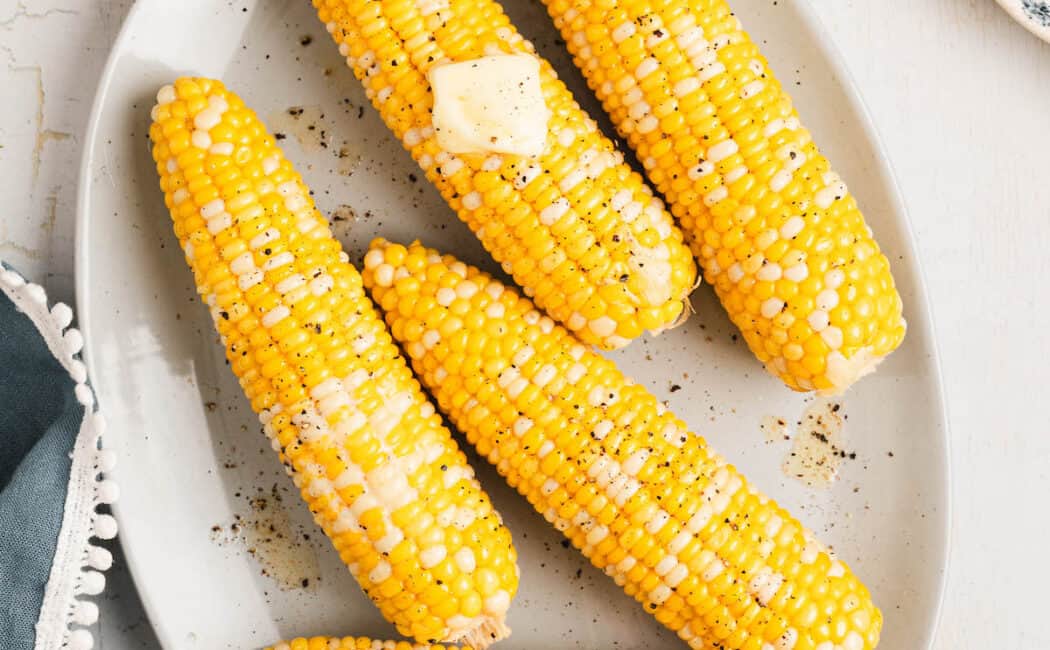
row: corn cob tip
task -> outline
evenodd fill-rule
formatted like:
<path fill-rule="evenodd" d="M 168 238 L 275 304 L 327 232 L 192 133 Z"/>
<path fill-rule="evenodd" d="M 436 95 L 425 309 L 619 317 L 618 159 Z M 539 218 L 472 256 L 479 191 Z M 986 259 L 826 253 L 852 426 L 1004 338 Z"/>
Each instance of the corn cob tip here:
<path fill-rule="evenodd" d="M 374 282 L 381 286 L 390 286 L 396 279 L 394 268 L 382 261 L 384 253 L 390 247 L 406 248 L 399 244 L 391 242 L 382 237 L 377 237 L 369 244 L 369 252 L 376 251 L 375 255 L 366 255 L 365 262 L 367 267 L 370 258 L 376 266 Z M 665 325 L 652 327 L 649 331 L 650 335 L 657 336 L 681 325 L 695 312 L 690 299 L 691 289 L 678 299 L 678 316 Z M 590 337 L 582 336 L 580 332 L 576 331 L 576 336 L 586 343 L 590 343 L 603 350 L 615 350 L 623 347 L 630 343 L 629 339 L 612 335 L 601 341 L 596 342 Z M 692 287 L 696 288 L 701 284 L 702 280 L 698 275 Z M 419 240 L 415 240 L 409 245 L 413 247 L 420 245 Z M 572 330 L 572 326 L 566 323 L 566 327 Z"/>
<path fill-rule="evenodd" d="M 477 650 L 484 650 L 494 643 L 510 636 L 511 630 L 503 620 L 495 619 L 487 619 L 479 626 L 474 628 L 464 635 L 454 640 L 457 643 L 463 644 L 468 648 L 473 648 Z"/>
<path fill-rule="evenodd" d="M 667 331 L 678 327 L 686 322 L 693 314 L 697 313 L 691 301 L 690 295 L 703 283 L 702 277 L 699 273 L 690 291 L 681 299 L 681 312 L 677 318 L 667 326 L 656 328 L 649 332 L 654 336 L 658 336 Z"/>
<path fill-rule="evenodd" d="M 879 364 L 885 359 L 887 355 L 876 355 L 871 347 L 865 347 L 856 351 L 848 358 L 838 351 L 832 351 L 827 358 L 825 375 L 831 386 L 816 391 L 820 396 L 834 396 L 843 394 L 853 385 L 862 378 L 874 372 Z M 778 371 L 767 364 L 767 370 L 775 376 L 780 377 Z"/>

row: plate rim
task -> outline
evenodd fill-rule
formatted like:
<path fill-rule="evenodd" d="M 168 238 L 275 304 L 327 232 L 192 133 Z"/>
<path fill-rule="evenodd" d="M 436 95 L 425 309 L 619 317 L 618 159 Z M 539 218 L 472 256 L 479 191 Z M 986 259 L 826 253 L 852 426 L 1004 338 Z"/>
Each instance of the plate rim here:
<path fill-rule="evenodd" d="M 932 647 L 940 627 L 951 566 L 952 513 L 954 504 L 953 487 L 954 483 L 951 467 L 951 423 L 941 361 L 941 352 L 928 289 L 929 284 L 923 262 L 917 251 L 918 240 L 897 175 L 897 171 L 886 149 L 886 145 L 857 83 L 831 33 L 817 12 L 812 0 L 796 0 L 799 10 L 821 37 L 814 45 L 829 62 L 841 84 L 847 88 L 846 101 L 860 114 L 863 132 L 871 142 L 882 163 L 878 168 L 878 173 L 889 188 L 889 195 L 892 208 L 901 215 L 901 224 L 906 232 L 905 245 L 908 260 L 916 276 L 916 298 L 911 301 L 910 311 L 915 311 L 919 301 L 920 329 L 929 343 L 929 363 L 933 371 L 932 375 L 933 397 L 937 399 L 937 412 L 940 416 L 944 471 L 944 510 L 941 517 L 944 530 L 944 545 L 940 550 L 944 558 L 936 605 L 930 615 L 927 647 Z M 915 318 L 908 321 L 908 330 L 916 327 Z M 1001 3 L 1007 0 L 995 0 Z"/>
<path fill-rule="evenodd" d="M 936 604 L 929 620 L 927 648 L 933 646 L 943 615 L 948 579 L 952 565 L 953 510 L 954 504 L 950 415 L 945 391 L 940 349 L 936 335 L 937 330 L 929 294 L 929 282 L 922 260 L 917 253 L 917 239 L 910 212 L 904 199 L 895 168 L 887 151 L 884 140 L 856 81 L 830 31 L 814 7 L 813 0 L 796 0 L 799 10 L 822 37 L 814 45 L 827 60 L 842 84 L 847 87 L 846 100 L 861 117 L 862 128 L 882 162 L 877 172 L 888 186 L 893 210 L 900 214 L 902 225 L 906 233 L 906 252 L 914 270 L 921 299 L 919 308 L 922 318 L 909 320 L 908 327 L 912 330 L 916 319 L 929 345 L 930 358 L 929 363 L 933 370 L 931 379 L 937 403 L 936 407 L 941 423 L 944 475 L 942 488 L 945 496 L 944 508 L 941 518 L 944 531 L 942 548 L 938 549 L 944 559 L 940 574 Z M 916 305 L 912 304 L 910 308 L 914 312 Z M 1001 3 L 1007 0 L 996 0 Z"/>
<path fill-rule="evenodd" d="M 936 483 L 944 495 L 943 507 L 939 512 L 942 544 L 930 546 L 943 558 L 934 606 L 927 619 L 928 648 L 935 642 L 943 614 L 948 578 L 952 565 L 953 512 L 954 508 L 951 429 L 939 347 L 929 291 L 929 285 L 922 261 L 916 253 L 917 243 L 913 223 L 883 139 L 859 88 L 829 30 L 810 0 L 790 0 L 804 22 L 820 37 L 811 44 L 825 60 L 843 86 L 847 104 L 857 113 L 859 125 L 879 161 L 875 173 L 886 188 L 892 209 L 904 232 L 905 253 L 913 270 L 920 299 L 909 308 L 922 316 L 909 322 L 909 328 L 918 328 L 928 342 L 931 396 L 937 403 L 930 408 L 939 416 L 944 480 Z M 75 300 L 78 328 L 83 332 L 86 342 L 82 355 L 87 365 L 89 377 L 93 379 L 91 320 L 90 252 L 88 246 L 88 233 L 91 222 L 90 204 L 93 196 L 93 171 L 102 113 L 106 106 L 118 60 L 127 54 L 127 48 L 139 16 L 149 5 L 162 4 L 164 0 L 135 0 L 124 19 L 120 29 L 110 48 L 105 65 L 97 83 L 84 135 L 85 143 L 81 152 L 77 177 L 74 244 Z M 160 610 L 148 592 L 139 588 L 142 569 L 135 553 L 129 553 L 123 535 L 118 535 L 125 562 L 152 628 L 158 630 Z M 1001 7 L 1036 36 L 1050 42 L 1050 28 L 1042 28 L 1026 17 L 1016 3 L 1007 4 L 1008 0 L 996 0 Z M 119 502 L 111 507 L 121 529 L 124 522 L 123 510 Z M 108 473 L 120 484 L 120 465 Z"/>
<path fill-rule="evenodd" d="M 74 242 L 74 282 L 76 317 L 76 325 L 83 335 L 85 342 L 81 355 L 88 370 L 89 384 L 96 386 L 92 351 L 94 339 L 91 334 L 91 292 L 88 236 L 91 220 L 90 204 L 93 194 L 93 176 L 92 167 L 95 159 L 101 119 L 112 85 L 117 63 L 126 53 L 133 29 L 139 16 L 147 5 L 160 0 L 134 0 L 112 43 L 104 66 L 97 83 L 84 136 L 85 140 L 80 157 L 77 178 Z M 117 541 L 120 545 L 124 562 L 151 628 L 157 636 L 162 649 L 164 644 L 158 629 L 161 613 L 148 590 L 140 588 L 143 569 L 135 553 L 130 552 L 121 533 L 124 527 L 123 507 L 119 500 L 109 506 L 118 524 Z M 118 463 L 107 473 L 119 486 L 121 470 Z M 99 399 L 99 410 L 103 409 L 102 399 Z M 105 444 L 106 435 L 100 444 Z"/>

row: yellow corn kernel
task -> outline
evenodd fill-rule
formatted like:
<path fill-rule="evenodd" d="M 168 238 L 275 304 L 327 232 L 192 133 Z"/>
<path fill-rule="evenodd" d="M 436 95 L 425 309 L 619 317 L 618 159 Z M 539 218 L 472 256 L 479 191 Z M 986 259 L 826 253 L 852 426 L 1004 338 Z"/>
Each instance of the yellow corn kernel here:
<path fill-rule="evenodd" d="M 871 649 L 878 643 L 882 619 L 863 584 L 788 513 L 763 495 L 643 387 L 627 379 L 609 360 L 579 344 L 565 328 L 537 319 L 532 303 L 476 269 L 416 244 L 409 247 L 409 258 L 430 260 L 427 268 L 395 266 L 395 274 L 409 274 L 416 282 L 387 282 L 375 272 L 385 264 L 386 241 L 376 240 L 367 256 L 362 280 L 379 304 L 393 306 L 385 313 L 395 332 L 407 332 L 419 317 L 407 306 L 448 289 L 456 296 L 425 316 L 433 324 L 449 318 L 461 300 L 460 286 L 477 287 L 472 306 L 485 316 L 473 330 L 463 320 L 456 331 L 422 346 L 418 340 L 399 339 L 412 356 L 413 369 L 447 414 L 508 481 L 599 568 L 606 572 L 647 610 L 696 648 L 717 642 L 728 649 L 782 647 Z M 798 614 L 797 603 L 816 603 L 820 615 L 816 620 Z M 484 358 L 486 343 L 499 342 L 500 357 Z M 474 367 L 481 380 L 469 383 L 461 368 Z M 529 436 L 529 445 L 505 446 L 507 440 L 524 441 Z"/>
<path fill-rule="evenodd" d="M 314 205 L 307 188 L 255 115 L 217 80 L 184 77 L 160 90 L 150 133 L 157 168 L 181 246 L 227 350 L 227 356 L 282 461 L 318 521 L 367 593 L 402 633 L 423 642 L 464 640 L 481 648 L 510 633 L 502 621 L 517 587 L 516 553 L 499 517 L 431 404 L 426 399 L 362 287 L 362 281 Z M 469 555 L 477 561 L 445 567 L 453 578 L 468 578 L 475 596 L 487 595 L 480 608 L 448 612 L 447 600 L 464 598 L 447 587 L 430 590 L 427 577 L 441 557 Z M 192 162 L 191 150 L 222 158 L 242 156 L 214 173 Z M 466 528 L 436 523 L 450 507 Z M 410 512 L 414 528 L 401 523 Z M 484 571 L 483 585 L 473 579 Z"/>
<path fill-rule="evenodd" d="M 734 323 L 743 331 L 786 312 L 813 326 L 805 337 L 827 344 L 815 350 L 800 339 L 786 340 L 757 325 L 758 336 L 744 338 L 769 371 L 797 390 L 843 391 L 901 344 L 906 328 L 901 301 L 888 265 L 847 188 L 816 147 L 783 88 L 725 0 L 543 0 L 575 59 L 616 126 L 645 165 L 647 176 L 667 200 L 692 249 Z M 810 367 L 813 374 L 799 374 L 791 368 Z M 798 364 L 799 344 L 808 354 Z M 777 283 L 772 295 L 768 283 Z"/>
<path fill-rule="evenodd" d="M 696 280 L 696 266 L 668 211 L 578 105 L 547 62 L 541 60 L 541 88 L 551 116 L 546 151 L 536 159 L 508 154 L 451 154 L 439 148 L 431 121 L 432 95 L 426 78 L 430 68 L 443 62 L 468 60 L 497 52 L 534 54 L 533 47 L 516 32 L 498 4 L 491 0 L 453 0 L 438 3 L 372 2 L 365 0 L 313 0 L 320 16 L 380 114 L 449 203 L 498 262 L 552 318 L 571 327 L 583 341 L 608 349 L 620 347 L 647 330 L 659 332 L 680 322 L 688 312 L 683 305 Z M 609 287 L 622 287 L 621 291 L 604 291 Z"/>

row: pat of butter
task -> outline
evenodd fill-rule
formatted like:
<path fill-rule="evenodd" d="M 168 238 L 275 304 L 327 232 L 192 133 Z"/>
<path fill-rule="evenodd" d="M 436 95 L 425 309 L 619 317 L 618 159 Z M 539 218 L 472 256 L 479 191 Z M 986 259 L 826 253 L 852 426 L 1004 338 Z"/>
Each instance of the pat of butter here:
<path fill-rule="evenodd" d="M 534 56 L 523 55 L 496 55 L 436 66 L 429 71 L 428 77 L 434 96 L 432 120 L 438 146 L 451 153 L 502 153 L 537 156 L 543 153 L 546 143 L 550 113 L 544 101 L 540 83 L 540 64 Z"/>

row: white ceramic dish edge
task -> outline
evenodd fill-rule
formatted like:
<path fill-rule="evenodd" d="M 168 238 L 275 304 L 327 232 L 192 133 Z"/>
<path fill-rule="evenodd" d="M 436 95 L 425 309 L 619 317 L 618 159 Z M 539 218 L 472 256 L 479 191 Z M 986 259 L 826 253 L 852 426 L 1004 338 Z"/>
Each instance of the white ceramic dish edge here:
<path fill-rule="evenodd" d="M 884 163 L 879 172 L 892 190 L 891 197 L 895 208 L 905 216 L 904 225 L 908 233 L 906 248 L 916 268 L 921 285 L 925 288 L 929 286 L 923 263 L 915 248 L 915 230 L 890 157 L 863 95 L 832 36 L 813 7 L 811 0 L 805 0 L 798 5 L 815 27 L 815 31 L 826 37 L 818 40 L 816 47 L 823 52 L 843 84 L 849 87 L 852 92 L 846 94 L 853 109 L 863 116 L 862 125 Z M 929 339 L 932 353 L 931 363 L 937 370 L 934 379 L 939 412 L 944 423 L 945 507 L 941 515 L 945 532 L 943 549 L 944 564 L 939 587 L 939 596 L 935 610 L 932 615 L 928 632 L 928 646 L 932 646 L 942 614 L 948 578 L 951 567 L 952 513 L 953 505 L 953 484 L 951 466 L 951 442 L 949 412 L 944 388 L 939 346 L 935 333 L 937 329 L 928 296 L 922 307 L 923 318 L 910 320 L 908 328 L 914 328 L 916 322 L 921 323 L 925 336 Z"/>
<path fill-rule="evenodd" d="M 119 32 L 112 45 L 105 65 L 99 79 L 96 93 L 93 100 L 85 135 L 85 142 L 80 161 L 78 176 L 74 246 L 75 266 L 79 267 L 89 254 L 86 243 L 86 231 L 90 224 L 89 204 L 92 187 L 92 163 L 95 158 L 95 145 L 102 111 L 119 55 L 130 36 L 135 16 L 142 10 L 143 2 L 136 0 L 126 16 Z M 78 326 L 86 340 L 91 340 L 89 311 L 91 303 L 90 287 L 84 274 L 77 273 L 75 279 L 75 298 L 79 321 Z M 139 596 L 151 624 L 155 629 L 160 618 L 148 593 L 139 590 Z M 139 585 L 139 568 L 131 555 L 125 554 L 125 560 L 135 583 Z M 82 353 L 88 369 L 89 381 L 95 384 L 89 348 L 86 344 Z M 112 504 L 111 508 L 119 524 L 122 520 L 122 510 L 119 501 Z M 118 540 L 123 546 L 123 538 L 118 535 Z"/>

